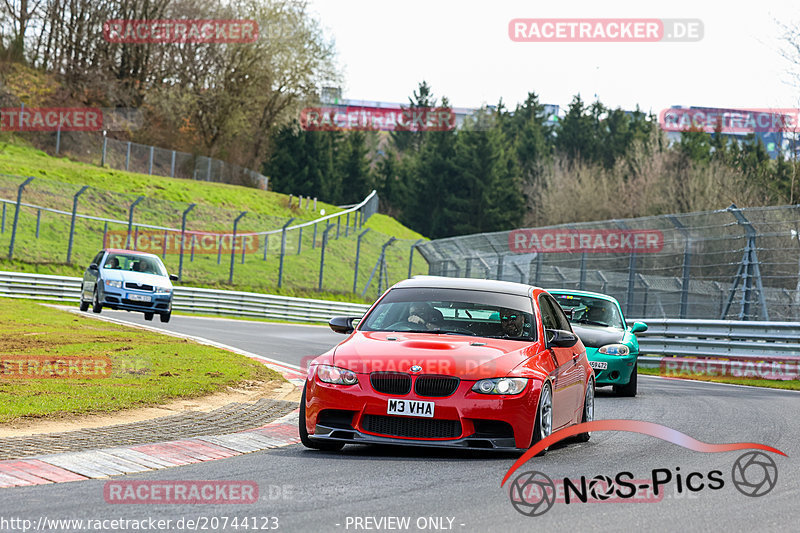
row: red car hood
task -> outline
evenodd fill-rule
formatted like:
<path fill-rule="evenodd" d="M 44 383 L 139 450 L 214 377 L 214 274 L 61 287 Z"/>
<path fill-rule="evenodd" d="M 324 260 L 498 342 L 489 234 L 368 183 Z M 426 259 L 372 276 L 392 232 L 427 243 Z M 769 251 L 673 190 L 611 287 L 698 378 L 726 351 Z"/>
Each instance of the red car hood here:
<path fill-rule="evenodd" d="M 531 343 L 501 339 L 492 339 L 464 336 L 398 332 L 357 332 L 336 348 L 333 357 L 333 362 L 336 366 L 349 369 L 359 373 L 387 371 L 409 372 L 413 365 L 421 366 L 419 373 L 457 376 L 463 379 L 481 379 L 505 376 L 525 359 L 534 355 Z"/>

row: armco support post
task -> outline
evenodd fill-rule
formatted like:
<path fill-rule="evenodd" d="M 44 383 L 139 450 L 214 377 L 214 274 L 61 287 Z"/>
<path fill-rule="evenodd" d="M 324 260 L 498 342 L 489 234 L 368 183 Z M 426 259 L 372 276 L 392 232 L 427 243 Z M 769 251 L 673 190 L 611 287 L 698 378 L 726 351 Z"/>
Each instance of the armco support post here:
<path fill-rule="evenodd" d="M 66 261 L 69 265 L 71 262 L 71 257 L 73 246 L 74 234 L 76 221 L 77 211 L 77 206 L 79 198 L 90 186 L 84 186 L 73 196 L 73 206 L 71 218 L 70 231 L 68 245 L 67 257 Z M 37 237 L 38 235 L 38 219 L 37 221 Z"/>
<path fill-rule="evenodd" d="M 180 280 L 182 276 L 183 259 L 184 257 L 185 240 L 185 236 L 187 220 L 188 215 L 197 205 L 193 203 L 182 213 L 181 236 L 180 250 L 179 263 L 179 269 L 178 276 Z M 193 240 L 192 249 L 192 257 L 194 252 L 194 242 Z M 173 162 L 174 160 L 174 150 L 173 152 Z"/>
<path fill-rule="evenodd" d="M 324 265 L 325 253 L 328 237 L 328 232 L 334 227 L 332 224 L 328 224 L 326 228 L 323 232 L 321 248 L 321 254 L 319 274 L 318 285 L 318 291 L 322 292 L 323 281 Z"/>
<path fill-rule="evenodd" d="M 28 177 L 18 188 L 18 193 L 15 211 L 9 248 L 9 260 L 13 260 L 13 253 L 14 249 L 16 232 L 18 224 L 19 215 L 21 204 L 21 199 L 24 189 L 29 183 L 35 179 L 34 177 Z"/>
<path fill-rule="evenodd" d="M 412 274 L 413 258 L 414 252 L 418 244 L 422 243 L 424 239 L 418 239 L 415 243 L 411 245 L 410 250 L 409 259 L 408 274 L 407 278 L 411 278 Z M 468 263 L 468 269 L 469 267 L 469 261 Z M 469 274 L 466 275 L 469 277 Z"/>
<path fill-rule="evenodd" d="M 353 293 L 356 293 L 357 289 L 357 284 L 359 267 L 360 253 L 361 239 L 371 230 L 368 228 L 359 235 L 357 239 L 357 247 L 355 259 L 354 272 Z"/>
<path fill-rule="evenodd" d="M 284 260 L 286 244 L 286 235 L 288 226 L 296 219 L 293 217 L 286 222 L 282 228 L 281 241 L 281 248 L 279 262 L 278 282 L 277 285 L 279 289 L 282 285 L 282 281 L 284 266 Z"/>
<path fill-rule="evenodd" d="M 231 247 L 231 256 L 230 263 L 229 278 L 228 283 L 231 284 L 233 283 L 234 266 L 235 263 L 236 245 L 237 227 L 239 222 L 247 213 L 247 211 L 243 211 L 236 217 L 234 221 L 232 238 Z M 243 248 L 245 246 L 243 242 Z"/>

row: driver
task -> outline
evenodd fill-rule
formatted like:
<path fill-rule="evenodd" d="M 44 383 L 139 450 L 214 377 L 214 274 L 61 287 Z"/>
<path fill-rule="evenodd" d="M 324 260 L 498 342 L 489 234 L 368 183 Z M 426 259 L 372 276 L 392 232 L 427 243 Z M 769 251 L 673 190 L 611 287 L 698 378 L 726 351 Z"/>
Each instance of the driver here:
<path fill-rule="evenodd" d="M 501 328 L 504 335 L 511 337 L 519 337 L 523 335 L 524 317 L 522 312 L 521 312 L 510 309 L 501 309 L 500 316 Z"/>
<path fill-rule="evenodd" d="M 409 314 L 407 321 L 410 323 L 421 325 L 428 330 L 436 329 L 441 326 L 435 323 L 440 316 L 441 318 L 441 313 L 437 310 L 427 303 L 413 303 L 410 307 Z"/>

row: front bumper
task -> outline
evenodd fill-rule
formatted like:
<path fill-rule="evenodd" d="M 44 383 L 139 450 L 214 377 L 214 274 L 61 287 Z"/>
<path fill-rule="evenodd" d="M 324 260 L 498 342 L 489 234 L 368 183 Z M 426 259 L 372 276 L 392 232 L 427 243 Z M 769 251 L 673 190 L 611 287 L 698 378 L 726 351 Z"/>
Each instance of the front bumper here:
<path fill-rule="evenodd" d="M 596 349 L 587 349 L 587 356 L 590 362 L 604 362 L 608 365 L 606 369 L 594 369 L 596 384 L 597 386 L 610 385 L 625 385 L 629 382 L 638 357 L 638 353 L 632 353 L 626 356 L 607 355 L 598 353 Z"/>
<path fill-rule="evenodd" d="M 479 394 L 471 391 L 474 381 L 462 380 L 454 393 L 447 397 L 418 397 L 413 390 L 406 395 L 391 395 L 379 393 L 372 388 L 368 374 L 358 374 L 359 383 L 349 387 L 322 383 L 315 377 L 307 381 L 306 404 L 306 428 L 311 439 L 339 441 L 349 443 L 367 443 L 395 445 L 484 449 L 503 451 L 526 449 L 530 446 L 541 383 L 531 379 L 524 392 L 515 396 L 492 396 Z M 368 418 L 375 420 L 399 422 L 399 426 L 424 426 L 427 422 L 447 424 L 457 429 L 447 437 L 393 434 L 370 431 Z M 434 418 L 410 417 L 386 414 L 389 399 L 419 400 L 434 403 Z"/>
<path fill-rule="evenodd" d="M 172 294 L 157 294 L 153 292 L 141 291 L 129 289 L 121 289 L 105 286 L 100 291 L 98 296 L 103 306 L 111 309 L 139 312 L 167 313 L 171 311 Z M 130 295 L 150 296 L 151 302 L 143 302 L 135 301 L 130 299 Z"/>

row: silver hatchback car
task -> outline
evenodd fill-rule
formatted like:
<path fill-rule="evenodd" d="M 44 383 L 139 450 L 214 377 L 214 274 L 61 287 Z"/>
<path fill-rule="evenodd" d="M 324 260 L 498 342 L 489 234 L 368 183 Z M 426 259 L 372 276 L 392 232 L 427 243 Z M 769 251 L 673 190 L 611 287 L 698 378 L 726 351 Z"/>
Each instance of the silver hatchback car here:
<path fill-rule="evenodd" d="M 98 253 L 86 270 L 83 277 L 80 306 L 81 311 L 87 311 L 91 305 L 93 313 L 100 313 L 103 307 L 120 310 L 143 312 L 146 320 L 152 320 L 155 314 L 159 314 L 161 322 L 169 322 L 171 317 L 173 290 L 172 281 L 178 281 L 178 276 L 169 275 L 161 259 L 156 255 L 128 250 L 112 249 L 104 249 Z"/>

